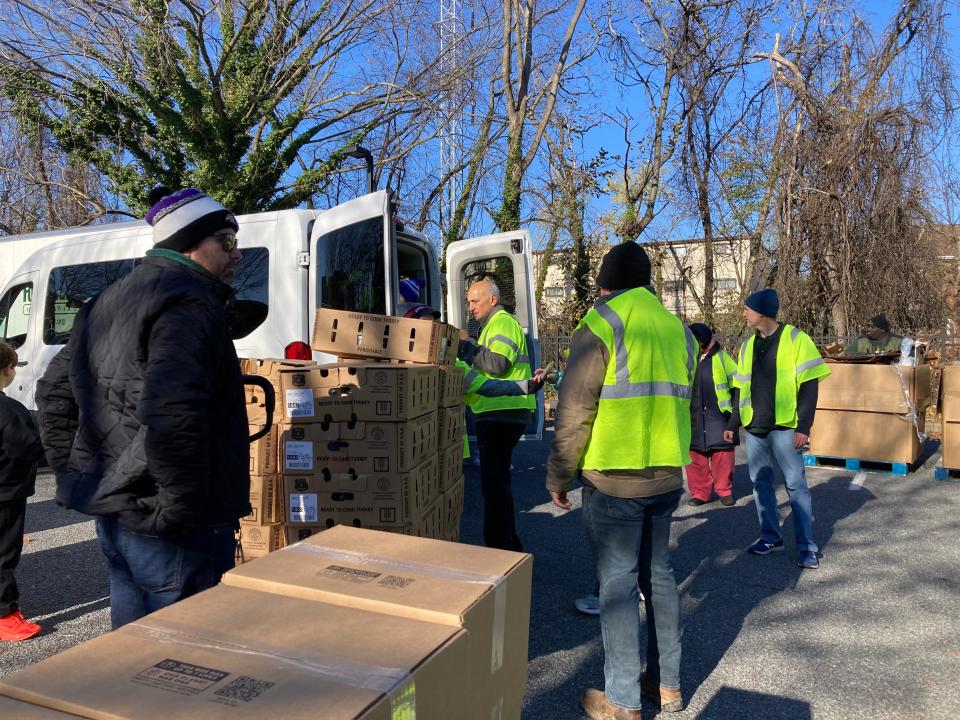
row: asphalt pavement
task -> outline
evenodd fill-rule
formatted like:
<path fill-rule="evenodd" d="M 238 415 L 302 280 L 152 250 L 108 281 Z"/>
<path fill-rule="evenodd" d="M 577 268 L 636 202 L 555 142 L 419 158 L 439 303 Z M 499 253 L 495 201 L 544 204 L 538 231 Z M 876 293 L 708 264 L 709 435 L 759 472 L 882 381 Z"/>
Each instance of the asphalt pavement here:
<path fill-rule="evenodd" d="M 757 519 L 742 454 L 734 485 L 737 504 L 725 508 L 717 502 L 693 509 L 682 502 L 672 527 L 673 563 L 681 592 L 684 629 L 681 680 L 687 710 L 663 718 L 710 720 L 877 720 L 910 718 L 956 720 L 960 709 L 960 480 L 936 481 L 932 474 L 940 454 L 930 445 L 922 468 L 906 477 L 823 469 L 808 470 L 814 506 L 814 535 L 823 552 L 819 571 L 797 569 L 790 541 L 786 552 L 754 558 L 743 551 L 757 536 Z M 581 691 L 603 685 L 603 655 L 598 618 L 580 615 L 573 609 L 573 599 L 592 590 L 595 572 L 581 523 L 580 492 L 571 493 L 575 508 L 567 514 L 553 508 L 543 487 L 543 466 L 548 452 L 549 432 L 544 442 L 522 443 L 515 454 L 514 484 L 521 538 L 535 557 L 529 660 L 529 686 L 524 708 L 524 720 L 578 720 Z M 43 473 L 27 510 L 27 543 L 18 573 L 24 613 L 44 626 L 44 633 L 28 642 L 0 645 L 0 677 L 109 630 L 108 584 L 105 566 L 90 519 L 58 507 L 53 501 L 53 477 Z M 481 505 L 478 470 L 469 467 L 462 541 L 481 544 Z M 779 491 L 785 538 L 793 538 L 789 507 L 782 486 Z M 658 709 L 647 702 L 642 716 L 652 718 Z"/>

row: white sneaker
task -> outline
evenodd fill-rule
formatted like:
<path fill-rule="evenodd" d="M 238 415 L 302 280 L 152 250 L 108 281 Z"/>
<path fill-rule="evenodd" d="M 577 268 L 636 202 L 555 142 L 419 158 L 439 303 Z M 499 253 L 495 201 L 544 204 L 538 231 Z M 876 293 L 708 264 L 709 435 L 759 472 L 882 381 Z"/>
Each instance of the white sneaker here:
<path fill-rule="evenodd" d="M 600 614 L 600 607 L 599 596 L 590 593 L 589 595 L 575 599 L 574 604 L 576 610 L 582 613 L 595 616 Z"/>

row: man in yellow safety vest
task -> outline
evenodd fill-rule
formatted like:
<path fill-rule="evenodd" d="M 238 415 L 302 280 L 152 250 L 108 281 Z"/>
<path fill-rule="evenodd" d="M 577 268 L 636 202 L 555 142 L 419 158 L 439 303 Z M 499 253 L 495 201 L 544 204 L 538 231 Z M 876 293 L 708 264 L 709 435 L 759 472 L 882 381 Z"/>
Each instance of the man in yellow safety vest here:
<path fill-rule="evenodd" d="M 574 331 L 556 411 L 554 438 L 547 467 L 546 485 L 557 508 L 571 509 L 567 495 L 577 471 L 581 470 L 583 518 L 596 556 L 602 633 L 605 653 L 605 691 L 587 689 L 580 702 L 591 719 L 639 720 L 642 695 L 655 699 L 666 712 L 682 710 L 679 671 L 681 654 L 679 597 L 668 550 L 671 519 L 682 493 L 682 467 L 690 463 L 690 396 L 699 348 L 690 330 L 646 288 L 651 276 L 650 260 L 640 245 L 630 241 L 612 248 L 604 257 L 597 278 L 601 296 Z M 646 600 L 647 640 L 645 672 L 641 656 L 638 584 Z"/>
<path fill-rule="evenodd" d="M 784 550 L 774 485 L 774 462 L 783 474 L 792 512 L 799 567 L 809 569 L 819 568 L 818 551 L 812 532 L 812 502 L 800 453 L 808 440 L 816 409 L 819 380 L 831 373 L 811 339 L 796 327 L 776 321 L 780 303 L 776 291 L 770 288 L 750 294 L 744 302 L 743 315 L 748 326 L 757 332 L 743 343 L 738 354 L 738 368 L 733 383 L 737 391 L 737 402 L 728 424 L 727 437 L 731 439 L 741 422 L 747 431 L 747 457 L 760 526 L 760 536 L 747 550 L 754 556 Z"/>
<path fill-rule="evenodd" d="M 484 500 L 484 540 L 488 547 L 522 551 L 522 544 L 516 530 L 516 522 L 511 483 L 512 453 L 536 407 L 535 395 L 487 397 L 474 394 L 469 403 L 474 419 L 480 458 L 481 489 Z M 503 308 L 500 302 L 500 291 L 491 279 L 476 281 L 469 287 L 467 296 L 469 312 L 483 326 L 477 341 L 473 341 L 463 329 L 458 356 L 481 376 L 500 380 L 525 381 L 533 376 L 524 330 L 517 320 Z"/>

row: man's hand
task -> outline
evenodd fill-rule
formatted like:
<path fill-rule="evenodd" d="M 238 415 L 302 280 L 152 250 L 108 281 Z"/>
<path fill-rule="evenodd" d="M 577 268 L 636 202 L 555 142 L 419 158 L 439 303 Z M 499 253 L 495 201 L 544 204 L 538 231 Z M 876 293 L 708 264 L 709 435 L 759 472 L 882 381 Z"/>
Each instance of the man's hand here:
<path fill-rule="evenodd" d="M 796 449 L 801 449 L 808 443 L 809 439 L 809 435 L 798 432 L 795 432 L 794 444 Z"/>
<path fill-rule="evenodd" d="M 725 443 L 732 443 L 734 440 L 734 431 L 730 430 L 725 430 L 723 433 L 723 439 Z"/>
<path fill-rule="evenodd" d="M 546 368 L 541 367 L 535 370 L 533 374 L 532 380 L 542 385 L 546 374 Z"/>
<path fill-rule="evenodd" d="M 459 332 L 461 341 L 462 340 L 469 340 L 470 336 L 468 330 L 462 328 Z"/>
<path fill-rule="evenodd" d="M 550 493 L 553 504 L 557 507 L 563 510 L 572 510 L 572 503 L 568 500 L 566 491 L 557 492 L 551 490 Z"/>

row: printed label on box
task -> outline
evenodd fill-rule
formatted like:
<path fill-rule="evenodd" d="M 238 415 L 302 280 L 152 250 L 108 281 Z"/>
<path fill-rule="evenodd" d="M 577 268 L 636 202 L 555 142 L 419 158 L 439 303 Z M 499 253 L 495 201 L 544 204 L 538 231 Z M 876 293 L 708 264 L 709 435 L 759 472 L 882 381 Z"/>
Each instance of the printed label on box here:
<path fill-rule="evenodd" d="M 312 523 L 317 522 L 318 514 L 318 503 L 317 494 L 306 493 L 302 494 L 289 494 L 289 518 L 291 522 Z"/>
<path fill-rule="evenodd" d="M 286 441 L 284 449 L 284 454 L 285 468 L 289 470 L 313 470 L 313 445 L 312 441 Z"/>
<path fill-rule="evenodd" d="M 302 389 L 287 389 L 285 392 L 285 404 L 286 412 L 288 417 L 312 417 L 314 414 L 313 405 L 314 401 L 312 388 L 304 388 Z"/>
<path fill-rule="evenodd" d="M 172 659 L 166 659 L 134 675 L 132 680 L 136 683 L 162 690 L 171 691 L 181 695 L 195 695 L 205 691 L 228 676 L 229 672 L 204 667 Z"/>

